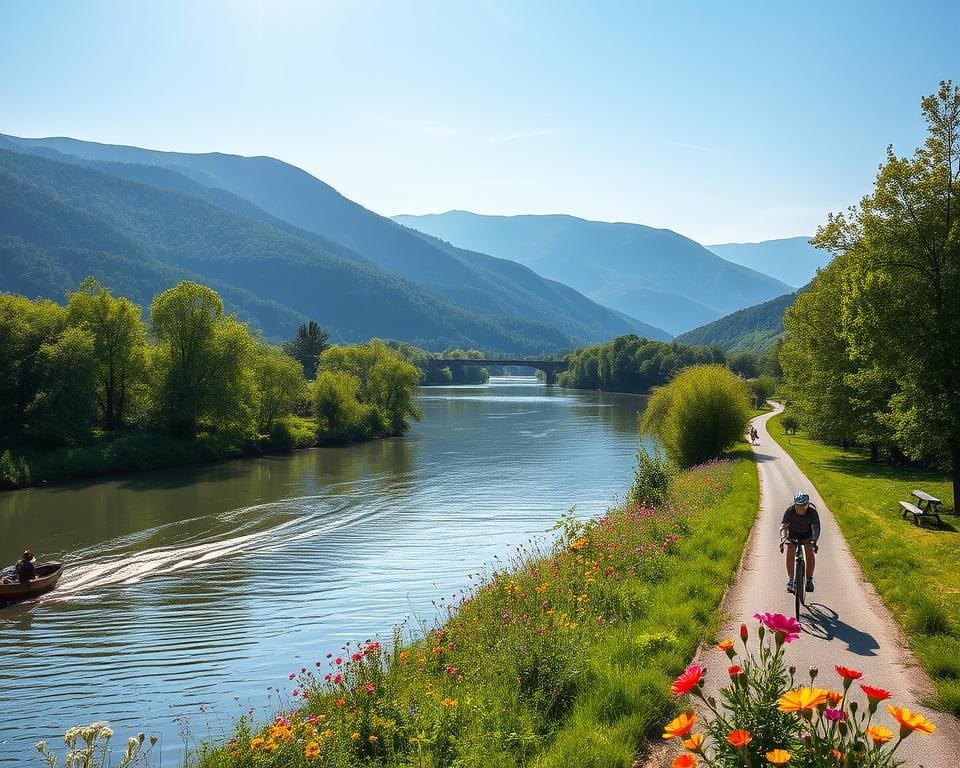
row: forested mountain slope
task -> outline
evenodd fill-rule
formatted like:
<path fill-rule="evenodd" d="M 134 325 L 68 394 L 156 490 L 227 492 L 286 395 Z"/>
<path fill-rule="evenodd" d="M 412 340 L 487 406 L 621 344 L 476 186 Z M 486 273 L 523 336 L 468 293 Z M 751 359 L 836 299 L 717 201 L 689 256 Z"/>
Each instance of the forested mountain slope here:
<path fill-rule="evenodd" d="M 554 281 L 544 279 L 529 269 L 519 272 L 516 267 L 482 253 L 467 253 L 429 240 L 345 198 L 328 185 L 300 169 L 269 157 L 242 157 L 217 153 L 205 154 L 168 153 L 131 147 L 98 144 L 64 138 L 26 139 L 9 136 L 0 138 L 21 152 L 40 153 L 65 161 L 91 164 L 114 175 L 126 175 L 148 184 L 201 196 L 210 203 L 268 222 L 278 229 L 289 228 L 302 239 L 311 239 L 329 253 L 367 262 L 424 287 L 437 297 L 448 299 L 464 310 L 511 320 L 521 325 L 526 322 L 553 325 L 572 339 L 598 341 L 628 332 L 655 339 L 669 339 L 669 333 L 568 291 L 558 290 Z M 150 173 L 145 167 L 164 168 L 165 174 Z"/>
<path fill-rule="evenodd" d="M 449 242 L 458 247 L 473 249 L 523 263 L 542 275 L 570 286 L 598 302 L 673 333 L 685 331 L 741 308 L 790 292 L 791 287 L 766 275 L 726 261 L 690 239 L 669 230 L 635 224 L 592 221 L 564 215 L 484 216 L 462 211 L 452 211 L 444 214 L 421 216 L 396 216 L 393 220 Z"/>

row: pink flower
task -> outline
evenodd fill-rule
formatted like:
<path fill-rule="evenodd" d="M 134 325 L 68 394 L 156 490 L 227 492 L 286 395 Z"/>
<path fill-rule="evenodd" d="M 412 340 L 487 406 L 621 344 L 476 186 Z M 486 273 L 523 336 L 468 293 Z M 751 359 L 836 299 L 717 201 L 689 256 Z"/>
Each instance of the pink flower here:
<path fill-rule="evenodd" d="M 845 721 L 847 718 L 847 714 L 842 710 L 826 708 L 824 715 L 828 720 L 835 721 Z"/>
<path fill-rule="evenodd" d="M 677 696 L 686 694 L 695 688 L 703 677 L 703 668 L 698 665 L 695 664 L 688 666 L 685 672 L 678 677 L 673 683 L 671 687 L 671 692 Z"/>
<path fill-rule="evenodd" d="M 294 673 L 290 673 L 289 678 L 290 681 L 294 680 L 296 676 Z"/>
<path fill-rule="evenodd" d="M 778 642 L 784 642 L 789 643 L 796 639 L 800 636 L 801 627 L 798 621 L 792 617 L 788 617 L 778 613 L 776 614 L 765 613 L 763 614 L 754 614 L 754 618 L 762 622 L 767 628 L 776 633 Z"/>
<path fill-rule="evenodd" d="M 342 675 L 338 674 L 333 678 L 334 685 L 335 684 L 339 685 L 342 681 Z"/>
<path fill-rule="evenodd" d="M 368 694 L 370 694 L 374 693 L 375 689 L 375 688 L 372 683 L 368 682 L 365 683 L 365 688 Z"/>
<path fill-rule="evenodd" d="M 343 661 L 342 658 L 338 657 L 335 660 L 335 664 L 337 665 L 341 665 Z"/>

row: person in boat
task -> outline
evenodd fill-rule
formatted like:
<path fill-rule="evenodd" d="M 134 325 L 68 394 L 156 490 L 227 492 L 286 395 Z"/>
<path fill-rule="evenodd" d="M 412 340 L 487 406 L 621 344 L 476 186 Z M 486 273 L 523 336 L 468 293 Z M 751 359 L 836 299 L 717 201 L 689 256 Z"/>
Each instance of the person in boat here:
<path fill-rule="evenodd" d="M 21 559 L 16 562 L 15 567 L 16 573 L 20 584 L 25 585 L 35 578 L 36 572 L 34 561 L 34 556 L 31 551 L 27 550 L 22 553 Z"/>

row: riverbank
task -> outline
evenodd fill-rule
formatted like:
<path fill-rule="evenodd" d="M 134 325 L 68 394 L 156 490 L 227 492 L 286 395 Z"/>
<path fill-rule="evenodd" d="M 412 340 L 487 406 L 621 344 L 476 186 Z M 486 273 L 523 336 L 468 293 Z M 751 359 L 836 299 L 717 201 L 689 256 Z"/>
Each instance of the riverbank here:
<path fill-rule="evenodd" d="M 955 715 L 960 714 L 960 571 L 955 566 L 960 522 L 952 515 L 943 516 L 944 528 L 918 526 L 900 517 L 897 501 L 910 499 L 911 490 L 923 489 L 942 499 L 947 508 L 953 507 L 952 486 L 944 475 L 912 467 L 895 467 L 869 462 L 867 453 L 823 444 L 801 434 L 785 435 L 781 424 L 782 414 L 770 419 L 770 433 L 809 477 L 834 514 L 855 558 L 897 621 L 919 661 L 936 685 L 937 698 L 928 705 Z"/>
<path fill-rule="evenodd" d="M 718 605 L 736 567 L 758 506 L 759 486 L 751 453 L 742 447 L 730 459 L 685 471 L 674 481 L 674 506 L 658 509 L 626 506 L 586 525 L 568 518 L 555 545 L 519 548 L 511 562 L 479 579 L 480 583 L 446 609 L 447 621 L 414 642 L 387 650 L 370 641 L 338 650 L 291 675 L 290 694 L 300 705 L 280 714 L 270 726 L 255 730 L 247 720 L 238 722 L 233 740 L 223 748 L 202 750 L 197 761 L 204 768 L 239 765 L 305 766 L 322 756 L 330 766 L 381 765 L 455 765 L 520 766 L 629 765 L 676 705 L 668 684 L 682 670 L 700 643 L 711 640 L 719 625 Z"/>
<path fill-rule="evenodd" d="M 176 437 L 158 432 L 95 432 L 94 441 L 87 445 L 65 446 L 45 450 L 30 446 L 13 446 L 0 450 L 0 491 L 102 476 L 125 474 L 205 464 L 239 458 L 288 453 L 293 450 L 340 444 L 345 441 L 318 434 L 316 419 L 288 416 L 277 421 L 269 434 L 252 438 L 226 433 L 201 433 L 192 438 Z"/>

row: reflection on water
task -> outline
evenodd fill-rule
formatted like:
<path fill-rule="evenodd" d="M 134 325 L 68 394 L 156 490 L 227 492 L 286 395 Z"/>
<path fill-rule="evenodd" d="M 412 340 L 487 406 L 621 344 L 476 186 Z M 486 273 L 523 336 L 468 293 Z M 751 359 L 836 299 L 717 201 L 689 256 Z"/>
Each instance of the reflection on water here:
<path fill-rule="evenodd" d="M 33 743 L 42 738 L 54 743 L 70 725 L 106 718 L 118 732 L 118 743 L 140 730 L 160 734 L 167 763 L 182 755 L 181 722 L 186 722 L 194 737 L 220 737 L 236 715 L 251 708 L 262 717 L 275 705 L 289 673 L 352 640 L 390 636 L 391 628 L 420 611 L 432 620 L 431 598 L 452 594 L 467 583 L 466 575 L 532 536 L 540 536 L 573 504 L 582 516 L 602 512 L 628 485 L 637 446 L 636 418 L 644 400 L 633 396 L 558 391 L 509 378 L 478 387 L 435 387 L 420 391 L 425 419 L 404 438 L 106 480 L 0 494 L 0 560 L 11 562 L 28 546 L 45 559 L 62 558 L 68 565 L 58 590 L 34 602 L 0 610 L 0 647 L 5 649 L 0 672 L 0 766 L 33 761 Z M 30 707 L 11 706 L 28 686 Z"/>

